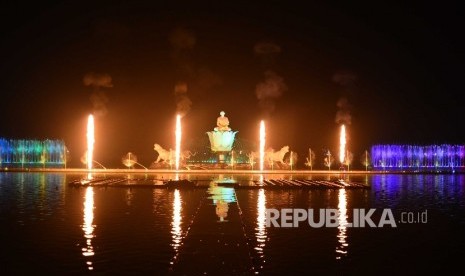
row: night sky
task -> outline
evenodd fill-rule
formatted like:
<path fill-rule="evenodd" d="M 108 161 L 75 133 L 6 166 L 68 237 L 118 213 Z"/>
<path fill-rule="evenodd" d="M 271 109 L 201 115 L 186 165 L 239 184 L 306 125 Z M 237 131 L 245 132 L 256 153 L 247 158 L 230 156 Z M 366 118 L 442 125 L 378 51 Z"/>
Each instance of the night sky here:
<path fill-rule="evenodd" d="M 465 134 L 462 101 L 464 74 L 463 33 L 464 13 L 458 1 L 412 4 L 394 4 L 389 1 L 373 1 L 371 5 L 347 3 L 342 5 L 318 4 L 295 5 L 283 2 L 232 1 L 183 4 L 177 1 L 68 1 L 27 4 L 21 1 L 9 1 L 0 8 L 0 26 L 2 37 L 0 70 L 1 112 L 0 137 L 23 139 L 64 139 L 71 153 L 71 166 L 83 167 L 79 160 L 85 150 L 85 131 L 87 115 L 93 111 L 96 115 L 96 160 L 110 167 L 121 167 L 121 156 L 130 151 L 137 155 L 142 164 L 148 165 L 155 160 L 154 142 L 166 148 L 174 148 L 174 125 L 176 112 L 183 111 L 183 142 L 205 138 L 205 132 L 213 129 L 220 111 L 224 110 L 239 139 L 257 141 L 259 120 L 266 119 L 268 131 L 268 146 L 278 149 L 287 144 L 302 157 L 311 146 L 320 161 L 324 149 L 337 150 L 339 123 L 348 123 L 349 147 L 357 160 L 364 150 L 377 143 L 464 143 Z"/>

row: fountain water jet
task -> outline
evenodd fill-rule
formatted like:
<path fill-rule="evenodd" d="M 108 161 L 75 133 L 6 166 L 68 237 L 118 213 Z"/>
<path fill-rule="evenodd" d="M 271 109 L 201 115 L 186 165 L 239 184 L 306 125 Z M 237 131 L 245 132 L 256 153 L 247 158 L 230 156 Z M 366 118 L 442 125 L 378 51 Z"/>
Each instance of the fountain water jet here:
<path fill-rule="evenodd" d="M 180 159 L 181 143 L 181 134 L 182 136 L 181 127 L 181 116 L 177 114 L 176 121 L 175 140 L 176 140 L 175 151 L 175 166 L 176 170 L 179 170 Z"/>
<path fill-rule="evenodd" d="M 93 115 L 89 115 L 88 119 L 87 128 L 87 157 L 87 168 L 90 172 L 92 170 L 93 160 L 93 154 L 95 138 L 94 133 L 94 119 Z M 92 175 L 89 171 L 88 178 L 88 179 L 92 179 Z"/>
<path fill-rule="evenodd" d="M 148 170 L 148 168 L 138 162 L 137 161 L 137 156 L 132 153 L 133 152 L 128 152 L 122 159 L 122 161 L 123 165 L 129 168 L 133 168 L 135 164 L 136 164 L 142 167 L 146 170 Z"/>
<path fill-rule="evenodd" d="M 345 159 L 346 149 L 346 134 L 345 125 L 341 125 L 340 136 L 340 143 L 339 160 L 341 164 L 343 164 Z"/>
<path fill-rule="evenodd" d="M 260 139 L 260 147 L 259 151 L 260 155 L 260 170 L 263 171 L 264 167 L 265 149 L 265 144 L 266 140 L 265 139 L 266 135 L 265 130 L 265 124 L 263 120 L 260 123 L 260 135 L 259 133 Z"/>
<path fill-rule="evenodd" d="M 93 156 L 94 144 L 95 140 L 94 133 L 94 119 L 93 115 L 89 115 L 88 119 L 87 128 L 87 166 L 88 170 L 92 170 Z"/>

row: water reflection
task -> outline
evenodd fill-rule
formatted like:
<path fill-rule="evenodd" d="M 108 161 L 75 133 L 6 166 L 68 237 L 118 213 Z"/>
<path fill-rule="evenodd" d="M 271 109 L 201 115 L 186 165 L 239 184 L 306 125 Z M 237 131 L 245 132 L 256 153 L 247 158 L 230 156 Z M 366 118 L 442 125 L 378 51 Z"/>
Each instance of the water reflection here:
<path fill-rule="evenodd" d="M 182 201 L 179 189 L 175 189 L 174 194 L 173 207 L 172 224 L 171 222 L 172 230 L 171 228 L 172 240 L 172 246 L 175 252 L 177 253 L 181 245 L 182 239 L 182 228 L 181 230 L 182 218 L 181 214 L 182 206 Z"/>
<path fill-rule="evenodd" d="M 134 199 L 134 194 L 131 188 L 130 188 L 126 190 L 126 202 L 127 206 L 131 206 L 132 205 L 133 197 Z"/>
<path fill-rule="evenodd" d="M 255 232 L 257 243 L 257 247 L 256 245 L 255 249 L 259 257 L 264 261 L 264 249 L 267 237 L 266 226 L 266 198 L 264 189 L 259 189 L 257 203 L 257 221 L 256 225 Z"/>
<path fill-rule="evenodd" d="M 346 189 L 339 189 L 338 200 L 338 212 L 339 210 L 338 219 L 338 232 L 337 236 L 338 240 L 338 244 L 336 248 L 336 259 L 340 259 L 347 255 L 347 250 L 348 244 L 346 240 L 347 238 L 347 223 L 348 225 L 347 218 L 347 204 Z"/>
<path fill-rule="evenodd" d="M 92 244 L 92 238 L 94 237 L 93 233 L 94 231 L 95 225 L 93 225 L 94 213 L 94 194 L 93 187 L 87 187 L 84 202 L 84 224 L 82 225 L 82 229 L 84 232 L 84 236 L 86 239 L 86 247 L 82 248 L 82 253 L 84 257 L 88 258 L 93 257 L 95 253 Z M 89 270 L 93 270 L 93 266 L 92 261 L 88 260 L 86 263 Z"/>
<path fill-rule="evenodd" d="M 213 202 L 216 206 L 216 214 L 221 222 L 227 221 L 226 219 L 228 215 L 229 203 L 236 202 L 235 192 L 234 188 L 221 186 L 213 182 L 212 182 L 208 188 L 209 198 L 213 200 Z"/>

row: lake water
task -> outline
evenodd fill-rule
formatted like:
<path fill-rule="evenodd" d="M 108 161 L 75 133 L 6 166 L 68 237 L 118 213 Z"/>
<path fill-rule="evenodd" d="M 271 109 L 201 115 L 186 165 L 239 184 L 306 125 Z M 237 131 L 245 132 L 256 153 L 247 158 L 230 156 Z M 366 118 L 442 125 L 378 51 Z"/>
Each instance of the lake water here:
<path fill-rule="evenodd" d="M 371 189 L 286 190 L 240 189 L 212 185 L 207 189 L 174 190 L 168 189 L 134 188 L 72 187 L 67 184 L 86 175 L 59 173 L 4 173 L 0 174 L 0 263 L 2 275 L 29 273 L 76 274 L 162 274 L 185 275 L 324 274 L 448 273 L 462 268 L 461 262 L 465 252 L 465 174 L 400 174 L 346 175 L 349 181 L 368 183 Z M 327 208 L 340 210 L 338 227 L 310 227 L 307 221 L 294 228 L 265 227 L 265 209 L 299 208 L 319 210 Z M 353 210 L 377 208 L 372 220 L 378 222 L 383 209 L 391 209 L 397 226 L 347 228 L 344 223 L 354 221 Z M 220 177 L 246 181 L 259 176 L 241 175 L 226 176 L 210 175 L 182 175 L 188 178 L 209 181 Z M 341 176 L 333 175 L 276 175 L 272 177 L 330 180 Z M 170 175 L 118 175 L 147 182 L 170 178 Z M 425 213 L 427 219 L 416 223 L 401 223 L 411 215 L 416 218 Z"/>

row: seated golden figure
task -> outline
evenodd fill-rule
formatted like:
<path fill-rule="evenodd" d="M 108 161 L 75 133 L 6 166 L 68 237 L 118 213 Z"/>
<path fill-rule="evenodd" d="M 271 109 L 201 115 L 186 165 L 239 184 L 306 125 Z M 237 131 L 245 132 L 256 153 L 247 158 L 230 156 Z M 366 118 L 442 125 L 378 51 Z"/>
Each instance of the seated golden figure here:
<path fill-rule="evenodd" d="M 225 112 L 223 111 L 220 112 L 220 117 L 217 118 L 217 127 L 214 128 L 215 131 L 230 131 L 231 129 L 229 126 L 229 122 L 228 118 L 224 116 L 225 114 Z"/>

